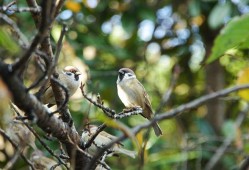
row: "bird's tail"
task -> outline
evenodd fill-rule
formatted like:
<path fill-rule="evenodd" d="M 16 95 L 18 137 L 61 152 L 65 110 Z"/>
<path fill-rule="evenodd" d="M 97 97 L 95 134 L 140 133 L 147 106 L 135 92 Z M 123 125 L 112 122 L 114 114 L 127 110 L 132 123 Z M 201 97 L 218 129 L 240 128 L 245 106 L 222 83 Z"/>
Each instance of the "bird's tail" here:
<path fill-rule="evenodd" d="M 154 133 L 155 131 L 156 136 L 158 136 L 162 135 L 162 132 L 158 124 L 156 123 L 158 122 L 155 122 L 152 127 L 153 127 Z"/>

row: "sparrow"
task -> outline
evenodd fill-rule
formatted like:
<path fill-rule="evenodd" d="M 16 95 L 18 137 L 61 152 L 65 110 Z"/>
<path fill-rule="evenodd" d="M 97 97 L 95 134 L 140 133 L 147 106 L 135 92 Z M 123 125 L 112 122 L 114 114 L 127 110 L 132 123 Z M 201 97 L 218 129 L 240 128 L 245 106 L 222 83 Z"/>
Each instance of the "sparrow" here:
<path fill-rule="evenodd" d="M 143 109 L 143 113 L 141 115 L 149 120 L 151 120 L 152 119 L 154 115 L 152 109 L 151 103 L 149 99 L 149 97 L 145 89 L 142 84 L 138 81 L 135 74 L 131 69 L 127 68 L 123 68 L 118 71 L 117 87 L 118 95 L 123 104 L 128 108 L 140 107 Z M 162 135 L 162 131 L 156 121 L 152 126 L 156 135 L 157 136 L 158 136 Z"/>
<path fill-rule="evenodd" d="M 110 143 L 118 137 L 116 137 L 104 131 L 101 131 L 97 136 L 92 143 L 90 147 L 89 146 L 86 150 L 89 154 L 94 155 L 97 153 L 99 149 L 104 147 Z M 107 156 L 112 156 L 120 153 L 124 154 L 133 158 L 135 158 L 137 152 L 124 149 L 122 144 L 120 143 L 115 143 L 108 151 Z M 93 125 L 88 125 L 86 129 L 83 130 L 81 137 L 81 139 L 83 143 L 87 143 L 90 138 L 95 134 L 98 128 L 97 126 Z"/>
<path fill-rule="evenodd" d="M 38 170 L 46 170 L 53 169 L 53 166 L 58 165 L 58 164 L 59 163 L 54 160 L 45 156 L 44 155 L 42 151 L 37 149 L 38 150 L 33 151 L 31 155 L 31 158 L 30 158 L 35 169 Z M 59 166 L 56 166 L 55 170 L 61 170 L 63 169 Z"/>
<path fill-rule="evenodd" d="M 59 74 L 58 81 L 62 84 L 67 88 L 69 97 L 70 97 L 75 93 L 78 88 L 80 84 L 80 77 L 79 77 L 81 74 L 79 70 L 75 67 L 71 66 L 67 66 L 62 70 L 64 71 L 60 71 Z M 53 105 L 57 104 L 56 103 L 51 85 L 49 82 L 48 84 L 43 95 L 41 97 L 41 102 L 45 104 Z"/>

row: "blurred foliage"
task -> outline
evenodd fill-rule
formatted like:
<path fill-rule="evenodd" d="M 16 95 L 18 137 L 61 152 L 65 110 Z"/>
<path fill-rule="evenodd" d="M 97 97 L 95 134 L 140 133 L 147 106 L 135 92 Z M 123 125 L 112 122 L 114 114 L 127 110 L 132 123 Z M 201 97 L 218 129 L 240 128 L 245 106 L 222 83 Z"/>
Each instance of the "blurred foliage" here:
<path fill-rule="evenodd" d="M 78 65 L 83 73 L 87 74 L 88 80 L 85 76 L 88 95 L 96 99 L 96 94 L 100 94 L 104 104 L 120 112 L 124 107 L 118 98 L 116 88 L 117 70 L 123 67 L 128 67 L 134 70 L 138 78 L 144 86 L 150 96 L 154 110 L 158 107 L 163 95 L 169 86 L 173 65 L 178 64 L 181 68 L 181 72 L 175 88 L 168 104 L 160 111 L 163 112 L 197 98 L 205 93 L 205 68 L 200 66 L 203 60 L 208 64 L 217 59 L 225 70 L 226 87 L 234 85 L 238 72 L 249 66 L 248 52 L 249 34 L 248 36 L 249 5 L 248 0 L 217 1 L 209 0 L 191 0 L 187 1 L 159 0 L 111 0 L 107 1 L 95 0 L 67 0 L 52 30 L 53 45 L 55 46 L 62 24 L 67 24 L 69 28 L 64 42 L 59 64 L 60 69 L 65 65 Z M 145 150 L 144 165 L 139 157 L 133 159 L 120 155 L 120 158 L 113 157 L 107 159 L 107 164 L 114 169 L 135 169 L 142 168 L 146 170 L 155 169 L 161 170 L 174 169 L 203 169 L 218 148 L 227 137 L 234 137 L 234 142 L 220 160 L 218 166 L 222 169 L 233 169 L 238 167 L 244 156 L 248 154 L 249 147 L 246 141 L 248 137 L 248 120 L 239 128 L 235 130 L 234 121 L 245 102 L 232 93 L 225 101 L 227 106 L 225 119 L 222 129 L 222 134 L 217 135 L 206 119 L 207 110 L 204 105 L 175 118 L 160 122 L 164 135 L 158 139 L 151 133 Z M 86 123 L 99 124 L 109 119 L 103 118 L 103 112 L 85 101 L 79 92 L 70 102 L 70 110 L 77 128 L 80 132 Z M 20 50 L 9 31 L 1 28 L 0 33 L 0 59 L 8 61 L 9 56 L 16 55 Z M 4 12 L 15 21 L 20 29 L 27 37 L 31 41 L 36 31 L 31 15 L 27 13 L 17 13 L 6 11 Z M 133 127 L 146 121 L 142 116 L 133 116 L 120 120 L 126 125 Z M 26 71 L 27 84 L 31 83 L 29 77 L 36 77 L 35 66 L 31 66 L 31 71 Z M 131 140 L 127 140 L 123 142 L 127 149 L 139 150 Z M 108 124 L 112 126 L 106 130 L 113 134 L 120 135 L 120 131 L 115 129 L 116 124 Z M 248 82 L 248 72 L 238 79 L 238 84 Z M 54 141 L 47 144 L 59 153 L 58 143 Z M 26 168 L 21 158 L 15 166 L 16 169 Z M 9 114 L 3 106 L 1 99 L 0 111 L 1 117 L 5 114 Z M 7 157 L 0 154 L 0 166 L 5 165 Z M 144 131 L 137 135 L 139 145 L 143 142 Z M 24 1 L 18 1 L 17 7 L 27 6 Z M 239 94 L 248 98 L 247 92 L 242 90 Z M 207 49 L 211 43 L 212 50 L 211 55 Z M 7 91 L 0 88 L 0 99 L 2 98 L 1 94 Z M 6 4 L 11 1 L 3 0 L 0 4 Z M 0 146 L 3 146 L 4 139 L 0 138 Z M 37 142 L 38 148 L 43 148 Z M 5 120 L 1 118 L 1 125 Z M 207 55 L 211 56 L 206 61 Z"/>
<path fill-rule="evenodd" d="M 240 85 L 249 83 L 249 69 L 248 67 L 242 70 L 241 71 L 239 74 L 237 81 L 237 85 L 238 84 Z M 238 95 L 243 99 L 247 101 L 249 101 L 249 90 L 242 90 L 238 92 Z"/>
<path fill-rule="evenodd" d="M 13 40 L 10 34 L 6 28 L 2 27 L 1 29 L 0 27 L 0 52 L 5 54 L 6 55 L 15 55 L 19 53 L 20 52 L 20 48 L 16 42 L 16 41 Z"/>
<path fill-rule="evenodd" d="M 244 15 L 241 17 L 236 17 L 229 22 L 225 28 L 221 30 L 221 33 L 217 37 L 215 41 L 215 43 L 213 47 L 211 56 L 208 58 L 207 63 L 209 63 L 217 59 L 223 55 L 226 51 L 232 49 L 232 48 L 239 49 L 248 49 L 249 41 L 249 36 L 248 32 L 249 26 L 249 15 L 247 14 L 248 15 Z"/>

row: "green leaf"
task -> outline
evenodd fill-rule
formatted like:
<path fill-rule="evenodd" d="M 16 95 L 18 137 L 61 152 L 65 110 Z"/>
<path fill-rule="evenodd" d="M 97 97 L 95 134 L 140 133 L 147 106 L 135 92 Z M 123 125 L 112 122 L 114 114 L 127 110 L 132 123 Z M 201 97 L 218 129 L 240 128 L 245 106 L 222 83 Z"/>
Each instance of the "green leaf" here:
<path fill-rule="evenodd" d="M 223 28 L 220 33 L 215 40 L 212 50 L 211 54 L 206 62 L 206 64 L 208 64 L 214 61 L 219 58 L 228 50 L 232 48 L 239 48 L 239 44 L 240 45 L 246 46 L 249 42 L 249 14 L 247 14 L 240 17 L 236 17 L 229 22 L 226 27 Z"/>
<path fill-rule="evenodd" d="M 229 15 L 230 17 L 231 11 L 231 6 L 229 2 L 222 4 L 218 3 L 212 10 L 208 18 L 208 22 L 209 26 L 213 29 L 216 29 L 223 25 L 225 21 L 225 17 L 226 19 Z"/>
<path fill-rule="evenodd" d="M 236 134 L 236 129 L 235 122 L 230 120 L 229 120 L 227 121 L 226 121 L 222 127 L 222 131 L 225 137 L 230 138 L 235 138 Z"/>
<path fill-rule="evenodd" d="M 241 49 L 248 49 L 249 47 L 249 41 L 244 41 L 246 42 L 242 42 L 239 46 L 238 48 Z"/>
<path fill-rule="evenodd" d="M 14 39 L 13 41 L 13 39 L 6 29 L 7 28 L 0 28 L 0 47 L 7 51 L 9 54 L 14 55 L 19 53 L 20 52 L 20 48 L 16 42 Z"/>
<path fill-rule="evenodd" d="M 155 12 L 153 9 L 143 6 L 145 7 L 140 8 L 138 11 L 138 13 L 139 17 L 143 20 L 147 19 L 152 21 L 155 22 L 156 21 L 156 17 Z"/>
<path fill-rule="evenodd" d="M 193 0 L 191 1 L 190 2 L 188 7 L 189 11 L 189 12 L 191 16 L 199 16 L 201 13 L 200 3 L 202 3 L 198 0 Z"/>
<path fill-rule="evenodd" d="M 121 18 L 122 26 L 124 29 L 128 34 L 132 34 L 132 33 L 136 28 L 136 22 L 134 18 L 135 16 L 135 14 L 131 13 L 126 12 L 128 13 L 124 13 Z"/>

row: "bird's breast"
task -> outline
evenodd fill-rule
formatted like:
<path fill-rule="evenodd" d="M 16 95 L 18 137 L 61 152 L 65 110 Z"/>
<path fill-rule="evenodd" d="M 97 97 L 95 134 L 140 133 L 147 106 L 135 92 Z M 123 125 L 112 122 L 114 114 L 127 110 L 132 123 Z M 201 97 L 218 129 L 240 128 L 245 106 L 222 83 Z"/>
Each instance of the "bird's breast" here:
<path fill-rule="evenodd" d="M 132 95 L 134 95 L 134 93 L 131 88 L 120 86 L 121 85 L 117 85 L 118 93 L 118 95 L 123 104 L 127 107 L 133 107 L 138 106 L 136 101 L 134 100 L 137 100 L 133 97 L 136 97 Z"/>

